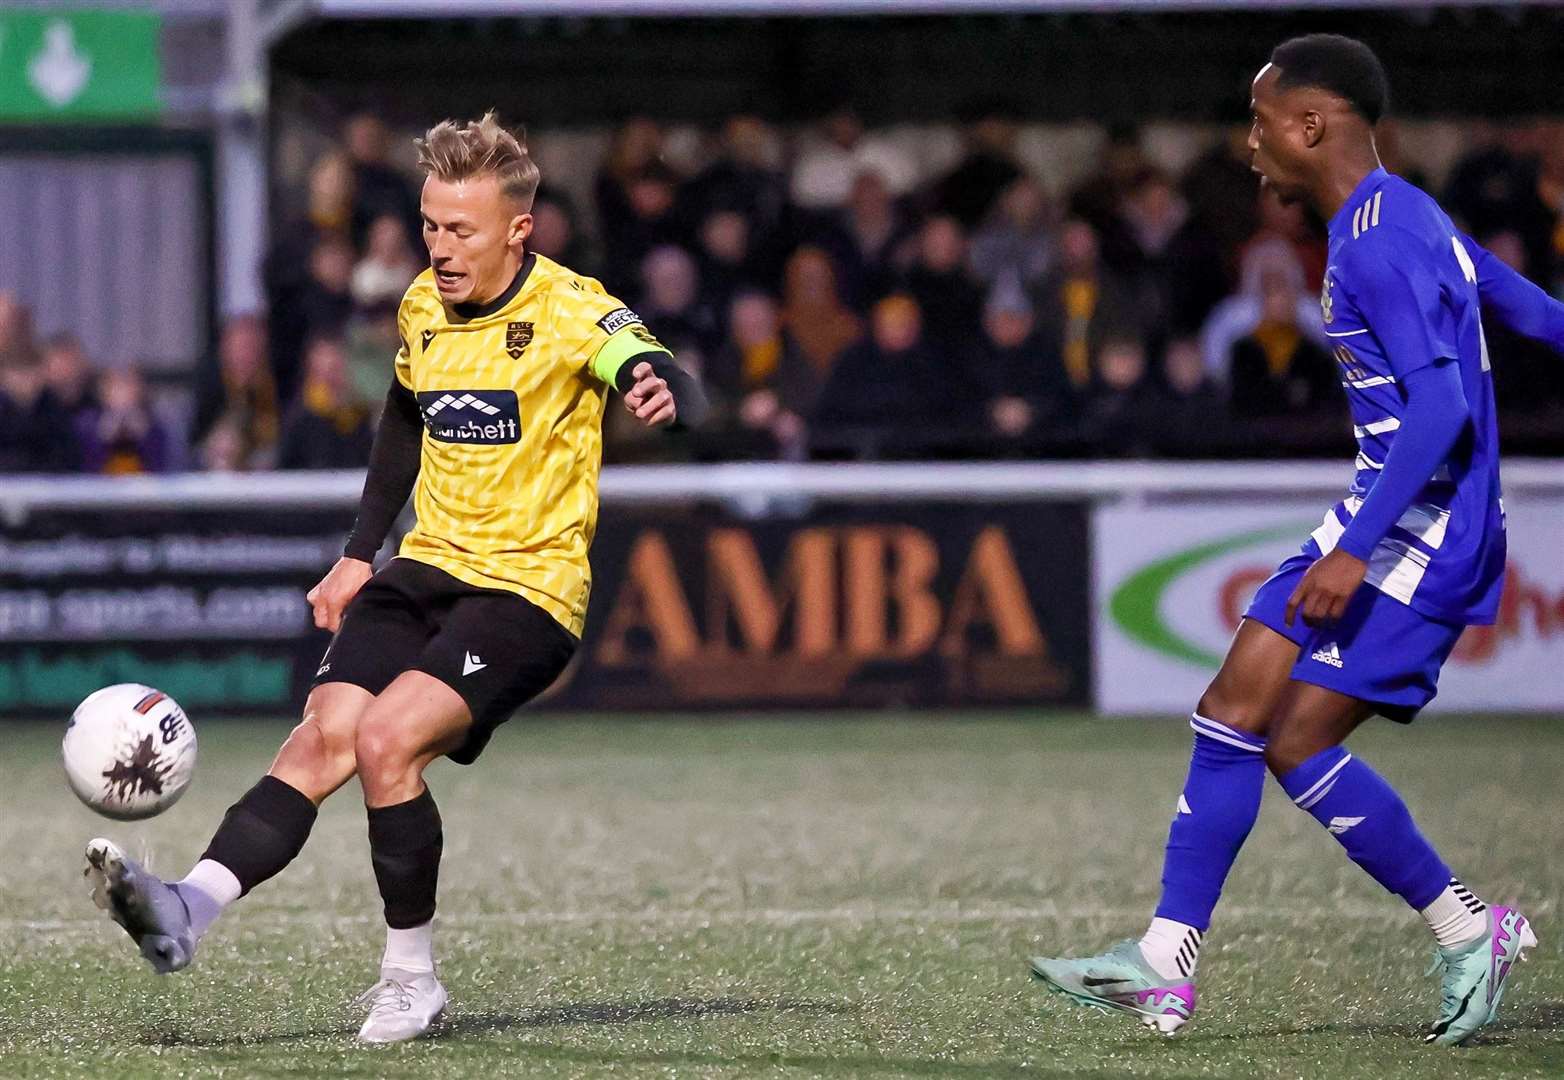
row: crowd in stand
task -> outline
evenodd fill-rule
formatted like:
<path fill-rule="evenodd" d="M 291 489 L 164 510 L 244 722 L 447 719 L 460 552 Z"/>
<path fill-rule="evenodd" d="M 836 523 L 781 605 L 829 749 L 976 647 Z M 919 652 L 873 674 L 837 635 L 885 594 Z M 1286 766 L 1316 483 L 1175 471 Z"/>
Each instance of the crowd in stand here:
<path fill-rule="evenodd" d="M 685 174 L 670 166 L 658 124 L 635 119 L 616 132 L 584 206 L 546 179 L 535 206 L 531 249 L 604 280 L 706 384 L 718 407 L 706 428 L 674 438 L 610 420 L 610 459 L 859 459 L 1336 454 L 1350 446 L 1350 429 L 1318 303 L 1325 253 L 1322 223 L 1258 191 L 1240 131 L 1217 143 L 1176 177 L 1148 158 L 1132 130 L 1109 132 L 1095 175 L 1071 191 L 1047 191 L 1016 154 L 1017 125 L 1003 114 L 975 115 L 964 125 L 965 153 L 951 171 L 926 179 L 913 158 L 842 111 L 792 140 L 786 168 L 776 165 L 777 133 L 755 117 L 733 117 L 715 134 L 705 166 Z M 397 344 L 396 302 L 423 264 L 415 181 L 389 163 L 387 131 L 375 117 L 358 116 L 310 171 L 300 217 L 278 222 L 265 270 L 269 315 L 229 319 L 183 446 L 148 407 L 146 386 L 132 368 L 97 371 L 69 333 L 35 341 L 25 309 L 0 294 L 0 471 L 315 468 L 363 465 Z M 1564 296 L 1564 124 L 1540 122 L 1473 136 L 1438 195 L 1477 240 L 1556 295 Z M 1490 325 L 1500 408 L 1531 449 L 1564 453 L 1564 361 Z"/>

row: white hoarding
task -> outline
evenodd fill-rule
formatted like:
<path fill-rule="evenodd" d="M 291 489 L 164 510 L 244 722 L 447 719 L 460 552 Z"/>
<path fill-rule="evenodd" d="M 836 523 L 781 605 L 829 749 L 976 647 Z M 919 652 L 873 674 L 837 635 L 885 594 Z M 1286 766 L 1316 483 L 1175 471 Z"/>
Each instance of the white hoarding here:
<path fill-rule="evenodd" d="M 1192 709 L 1217 668 L 1250 597 L 1281 560 L 1296 551 L 1323 516 L 1329 499 L 1258 501 L 1207 498 L 1161 506 L 1110 505 L 1097 508 L 1093 521 L 1096 702 L 1107 713 L 1187 712 Z M 1564 498 L 1536 495 L 1506 498 L 1509 520 L 1509 569 L 1503 603 L 1496 625 L 1469 629 L 1444 670 L 1433 709 L 1564 711 Z"/>

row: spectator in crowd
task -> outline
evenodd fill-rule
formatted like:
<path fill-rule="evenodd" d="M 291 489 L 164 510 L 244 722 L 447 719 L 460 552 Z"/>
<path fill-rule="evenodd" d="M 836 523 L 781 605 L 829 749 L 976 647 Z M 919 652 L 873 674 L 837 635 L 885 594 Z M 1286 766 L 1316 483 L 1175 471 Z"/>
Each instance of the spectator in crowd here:
<path fill-rule="evenodd" d="M 594 273 L 595 262 L 581 236 L 574 205 L 563 192 L 544 187 L 540 189 L 533 205 L 533 228 L 527 242 L 528 250 L 563 264 L 581 273 Z"/>
<path fill-rule="evenodd" d="M 737 211 L 721 209 L 706 215 L 699 229 L 699 273 L 701 284 L 701 306 L 708 311 L 718 313 L 729 311 L 732 299 L 739 290 L 761 288 L 769 275 L 764 272 L 751 252 L 749 219 Z"/>
<path fill-rule="evenodd" d="M 1229 289 L 1220 255 L 1202 224 L 1193 220 L 1171 177 L 1161 169 L 1148 167 L 1133 180 L 1120 208 L 1111 246 L 1104 242 L 1104 260 L 1131 284 L 1142 325 L 1159 333 L 1165 328 L 1177 334 L 1196 330 Z"/>
<path fill-rule="evenodd" d="M 1262 316 L 1262 299 L 1267 281 L 1280 277 L 1296 295 L 1295 323 L 1311 341 L 1327 351 L 1331 348 L 1330 339 L 1326 336 L 1317 295 L 1306 293 L 1304 271 L 1293 245 L 1280 238 L 1274 237 L 1249 247 L 1244 256 L 1239 291 L 1216 306 L 1199 334 L 1207 371 L 1219 381 L 1227 381 L 1234 344 L 1258 327 Z"/>
<path fill-rule="evenodd" d="M 694 258 L 682 248 L 669 245 L 654 249 L 646 257 L 640 272 L 644 287 L 636 309 L 651 332 L 664 344 L 683 360 L 709 356 L 720 342 L 720 332 L 715 315 L 702 305 L 699 272 Z"/>
<path fill-rule="evenodd" d="M 1013 114 L 1007 105 L 997 102 L 985 102 L 968 109 L 965 124 L 966 155 L 953 170 L 934 185 L 931 202 L 936 213 L 953 217 L 965 229 L 973 229 L 986 217 L 1002 192 L 1024 174 L 1015 157 L 1017 131 Z"/>
<path fill-rule="evenodd" d="M 326 469 L 359 468 L 367 465 L 374 433 L 366 408 L 353 393 L 348 371 L 346 348 L 341 339 L 325 336 L 312 338 L 306 347 L 305 376 L 298 399 L 292 406 L 283 425 L 277 466 L 282 469 Z"/>
<path fill-rule="evenodd" d="M 13 292 L 0 290 L 0 358 L 17 351 L 28 351 L 32 348 L 33 340 L 30 311 Z"/>
<path fill-rule="evenodd" d="M 1527 272 L 1531 278 L 1556 296 L 1564 296 L 1564 120 L 1543 120 L 1534 125 L 1538 151 L 1527 167 L 1527 183 L 1515 214 L 1515 231 L 1523 238 L 1527 251 Z"/>
<path fill-rule="evenodd" d="M 1317 410 L 1340 396 L 1337 366 L 1330 354 L 1307 338 L 1298 320 L 1299 297 L 1295 280 L 1284 273 L 1272 272 L 1262 278 L 1259 322 L 1253 330 L 1233 345 L 1228 388 L 1233 415 L 1246 419 L 1293 414 Z"/>
<path fill-rule="evenodd" d="M 878 171 L 861 172 L 853 181 L 847 204 L 835 218 L 824 223 L 815 232 L 815 244 L 830 252 L 840 270 L 842 293 L 851 307 L 858 311 L 867 311 L 872 302 L 894 288 L 901 251 L 909 247 L 915 234 Z"/>
<path fill-rule="evenodd" d="M 1232 445 L 1232 426 L 1223 392 L 1206 368 L 1199 340 L 1191 335 L 1173 338 L 1167 345 L 1162 364 L 1163 384 L 1167 388 L 1157 416 L 1157 448 L 1159 453 L 1176 456 L 1182 453 L 1204 455 L 1224 453 Z"/>
<path fill-rule="evenodd" d="M 80 451 L 75 439 L 69 415 L 48 389 L 43 364 L 30 346 L 13 342 L 12 346 L 0 355 L 0 473 L 42 472 L 57 473 L 76 471 L 80 465 Z"/>
<path fill-rule="evenodd" d="M 1465 142 L 1469 149 L 1455 164 L 1449 174 L 1441 203 L 1463 228 L 1473 235 L 1492 235 L 1507 231 L 1519 231 L 1519 224 L 1515 210 L 1522 200 L 1528 179 L 1522 146 L 1525 138 L 1519 129 L 1503 130 L 1492 124 L 1481 122 L 1469 129 Z"/>
<path fill-rule="evenodd" d="M 346 338 L 350 385 L 354 396 L 360 401 L 371 402 L 383 400 L 393 374 L 394 359 L 401 346 L 398 318 L 399 301 L 392 301 L 358 311 L 349 325 Z"/>
<path fill-rule="evenodd" d="M 1534 426 L 1534 419 L 1557 415 L 1564 396 L 1564 365 L 1551 349 L 1512 330 L 1499 319 L 1485 319 L 1484 324 L 1485 338 L 1492 358 L 1496 403 L 1508 416 L 1504 426 L 1506 435 L 1518 434 Z M 1507 265 L 1520 272 L 1526 263 L 1526 245 L 1515 232 L 1502 231 L 1480 238 L 1481 245 Z"/>
<path fill-rule="evenodd" d="M 772 258 L 781 239 L 787 202 L 787 182 L 776 164 L 776 137 L 768 125 L 755 116 L 741 114 L 731 117 L 723 124 L 717 157 L 689 182 L 682 193 L 683 221 L 699 222 L 709 210 L 731 210 L 743 216 L 750 224 L 749 248 L 753 256 L 763 262 Z"/>
<path fill-rule="evenodd" d="M 838 288 L 836 270 L 829 256 L 820 248 L 805 246 L 794 252 L 785 269 L 782 316 L 784 329 L 814 370 L 825 379 L 842 353 L 862 337 L 863 321 L 843 304 Z"/>
<path fill-rule="evenodd" d="M 98 404 L 93 368 L 79 339 L 72 333 L 62 332 L 52 336 L 43 346 L 42 360 L 46 384 L 53 397 L 71 418 L 73 428 L 78 416 Z"/>
<path fill-rule="evenodd" d="M 1057 349 L 1066 375 L 1075 392 L 1084 393 L 1092 384 L 1092 353 L 1107 326 L 1131 325 L 1137 315 L 1128 289 L 1119 278 L 1102 264 L 1097 233 L 1090 224 L 1078 218 L 1065 221 L 1059 233 L 1057 262 L 1039 286 L 1037 308 L 1040 332 L 1053 348 Z"/>
<path fill-rule="evenodd" d="M 344 128 L 344 141 L 352 173 L 353 198 L 349 227 L 349 237 L 355 249 L 362 250 L 372 246 L 371 232 L 379 219 L 389 217 L 398 222 L 406 245 L 416 244 L 421 236 L 419 201 L 408 178 L 390 164 L 388 157 L 390 138 L 384 122 L 372 113 L 360 113 L 350 118 Z"/>
<path fill-rule="evenodd" d="M 1251 154 L 1247 145 L 1250 129 L 1249 124 L 1235 124 L 1226 129 L 1223 136 L 1185 169 L 1180 188 L 1194 219 L 1202 223 L 1223 257 L 1223 269 L 1228 280 L 1237 281 L 1239 276 L 1238 256 L 1242 246 L 1259 228 L 1258 205 L 1259 186 L 1251 165 Z"/>
<path fill-rule="evenodd" d="M 1041 185 L 1030 176 L 1023 176 L 1007 187 L 1001 195 L 994 209 L 972 238 L 970 261 L 974 275 L 985 285 L 991 287 L 1001 279 L 1012 278 L 1029 288 L 1039 283 L 1049 267 L 1053 248 L 1053 235 L 1047 197 Z"/>
<path fill-rule="evenodd" d="M 403 223 L 394 215 L 386 214 L 376 219 L 369 227 L 366 252 L 353 269 L 350 281 L 350 291 L 355 308 L 359 310 L 376 307 L 388 302 L 398 303 L 412 281 L 424 267 L 409 245 Z"/>
<path fill-rule="evenodd" d="M 790 190 L 793 203 L 805 212 L 827 213 L 844 208 L 852 196 L 854 184 L 866 172 L 877 174 L 889 196 L 900 197 L 912 192 L 918 182 L 918 169 L 914 160 L 887 140 L 866 135 L 859 116 L 850 108 L 840 108 L 825 117 L 818 126 L 818 131 L 806 136 L 795 160 Z"/>
<path fill-rule="evenodd" d="M 109 476 L 164 472 L 171 467 L 173 449 L 169 432 L 156 416 L 148 400 L 145 382 L 139 369 L 133 366 L 108 368 L 98 377 L 97 404 L 84 409 L 74 423 L 84 470 Z"/>
<path fill-rule="evenodd" d="M 335 151 L 319 158 L 309 172 L 306 216 L 278 230 L 275 243 L 268 254 L 263 271 L 269 314 L 268 338 L 272 369 L 284 397 L 292 392 L 305 339 L 310 332 L 311 310 L 316 304 L 314 294 L 318 288 L 313 271 L 315 253 L 324 243 L 346 240 L 354 207 L 354 170 L 348 155 Z M 350 275 L 353 255 L 349 248 L 347 257 Z"/>
<path fill-rule="evenodd" d="M 1116 227 L 1119 210 L 1138 176 L 1151 164 L 1144 151 L 1138 129 L 1130 125 L 1114 125 L 1107 129 L 1102 143 L 1096 172 L 1072 192 L 1067 201 L 1068 215 L 1086 221 L 1100 235 L 1110 232 Z"/>
<path fill-rule="evenodd" d="M 962 354 L 975 333 L 982 303 L 982 292 L 967 272 L 967 239 L 960 223 L 953 216 L 937 215 L 927 220 L 919 234 L 915 260 L 904 276 L 904 289 L 916 300 L 925 320 L 925 336 L 930 346 L 949 355 Z"/>
<path fill-rule="evenodd" d="M 235 433 L 238 449 L 235 457 L 238 468 L 263 467 L 271 461 L 279 430 L 279 409 L 276 388 L 267 358 L 266 324 L 258 315 L 232 317 L 223 327 L 219 346 L 218 363 L 219 386 L 201 404 L 195 427 L 196 437 L 204 441 L 219 423 L 224 423 Z"/>
<path fill-rule="evenodd" d="M 1148 456 L 1154 452 L 1160 437 L 1158 421 L 1165 402 L 1149 377 L 1146 342 L 1137 330 L 1113 329 L 1105 334 L 1095 356 L 1094 383 L 1081 415 L 1081 434 L 1086 445 L 1096 456 L 1118 458 Z"/>
<path fill-rule="evenodd" d="M 1060 363 L 1056 345 L 1039 336 L 1032 304 L 1016 277 L 1001 279 L 990 292 L 983 307 L 982 326 L 971 366 L 985 393 L 984 421 L 991 436 L 1006 446 L 1017 446 L 1033 443 L 1063 418 L 1074 392 Z"/>
<path fill-rule="evenodd" d="M 229 473 L 245 471 L 249 467 L 243 434 L 234 418 L 225 416 L 217 421 L 199 444 L 196 457 L 199 468 L 204 471 Z"/>
<path fill-rule="evenodd" d="M 684 242 L 684 231 L 676 209 L 679 191 L 678 178 L 662 159 L 662 130 L 648 118 L 631 119 L 615 133 L 606 159 L 595 180 L 594 189 L 605 261 L 605 272 L 612 281 L 633 281 L 646 254 L 656 246 Z"/>
<path fill-rule="evenodd" d="M 817 444 L 829 452 L 847 451 L 855 457 L 899 456 L 935 448 L 964 434 L 966 417 L 951 408 L 952 395 L 968 393 L 971 388 L 953 385 L 949 368 L 924 343 L 922 313 L 911 294 L 897 292 L 877 302 L 871 313 L 871 336 L 848 350 L 833 368 L 819 398 L 812 426 Z"/>
<path fill-rule="evenodd" d="M 1240 249 L 1240 268 L 1251 250 L 1280 241 L 1291 247 L 1303 275 L 1302 289 L 1313 292 L 1321 289 L 1326 265 L 1326 240 L 1324 226 L 1302 202 L 1284 203 L 1274 191 L 1268 187 L 1258 194 L 1256 201 L 1259 227 Z"/>
<path fill-rule="evenodd" d="M 729 339 L 718 352 L 707 372 L 709 385 L 726 404 L 725 441 L 739 457 L 763 457 L 796 460 L 804 456 L 807 436 L 805 418 L 813 412 L 822 385 L 822 373 L 802 355 L 793 341 L 783 331 L 777 302 L 765 292 L 750 290 L 737 293 L 731 303 Z"/>

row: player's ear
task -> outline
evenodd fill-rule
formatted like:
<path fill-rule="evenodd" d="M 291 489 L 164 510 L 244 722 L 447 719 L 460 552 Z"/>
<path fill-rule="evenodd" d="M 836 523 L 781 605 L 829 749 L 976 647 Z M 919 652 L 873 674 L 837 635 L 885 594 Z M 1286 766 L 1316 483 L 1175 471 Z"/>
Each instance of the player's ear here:
<path fill-rule="evenodd" d="M 1326 118 L 1324 113 L 1316 110 L 1308 110 L 1303 114 L 1301 128 L 1303 138 L 1305 146 L 1311 149 L 1317 146 L 1324 137 L 1326 126 Z"/>
<path fill-rule="evenodd" d="M 512 246 L 524 243 L 531 233 L 533 226 L 533 215 L 529 212 L 513 216 L 509 223 L 507 239 L 508 245 Z"/>

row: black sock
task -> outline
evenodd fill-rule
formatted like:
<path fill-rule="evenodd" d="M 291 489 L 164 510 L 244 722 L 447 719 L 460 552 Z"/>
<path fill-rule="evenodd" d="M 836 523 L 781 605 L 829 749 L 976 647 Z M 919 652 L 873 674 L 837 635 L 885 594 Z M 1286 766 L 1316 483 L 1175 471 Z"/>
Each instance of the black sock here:
<path fill-rule="evenodd" d="M 431 919 L 435 910 L 439 863 L 443 846 L 442 822 L 431 793 L 426 786 L 423 793 L 409 801 L 387 807 L 367 809 L 368 831 L 373 867 L 384 905 L 386 924 L 393 929 L 406 929 L 422 925 Z"/>
<path fill-rule="evenodd" d="M 317 815 L 317 808 L 308 797 L 279 779 L 268 775 L 264 777 L 228 810 L 201 858 L 218 862 L 229 869 L 240 882 L 243 895 L 281 871 L 297 856 L 307 839 Z"/>

